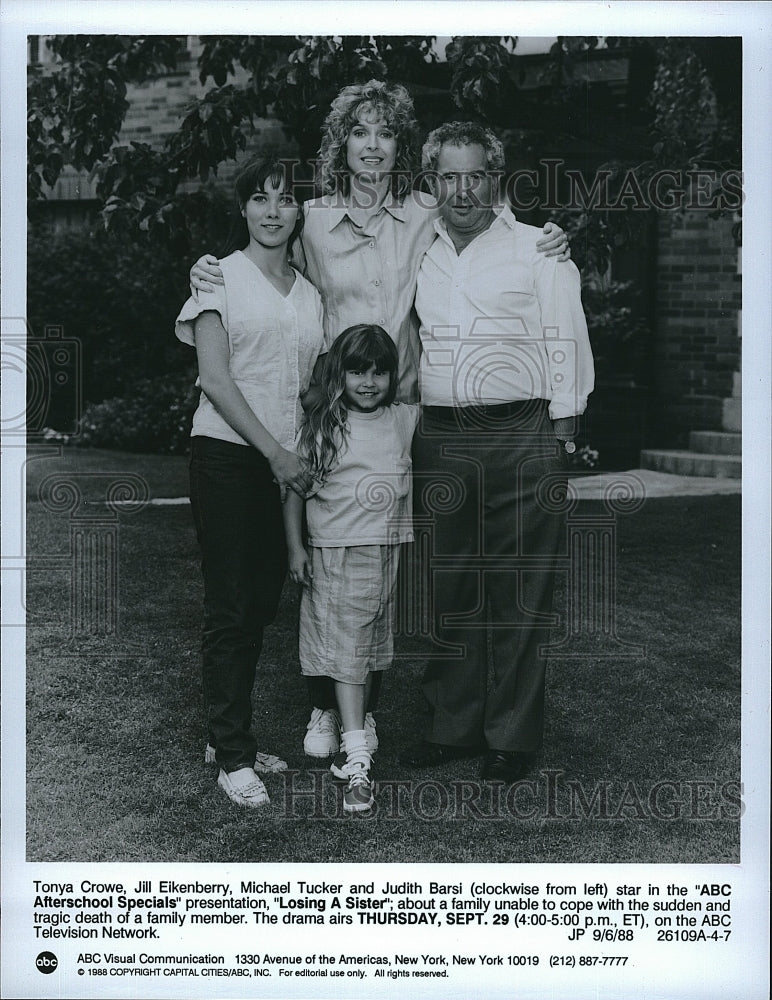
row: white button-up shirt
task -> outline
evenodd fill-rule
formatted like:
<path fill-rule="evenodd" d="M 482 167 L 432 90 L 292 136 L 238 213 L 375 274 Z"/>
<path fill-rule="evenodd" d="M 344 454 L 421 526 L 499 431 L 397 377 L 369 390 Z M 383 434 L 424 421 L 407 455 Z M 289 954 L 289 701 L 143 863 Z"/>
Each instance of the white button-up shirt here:
<path fill-rule="evenodd" d="M 502 207 L 491 225 L 458 254 L 441 219 L 435 222 L 437 237 L 422 261 L 417 280 L 416 309 L 419 317 L 422 352 L 420 367 L 421 400 L 424 405 L 453 406 L 486 405 L 536 398 L 548 400 L 552 419 L 582 414 L 594 385 L 594 367 L 581 299 L 579 273 L 573 262 L 559 262 L 538 252 L 535 245 L 543 230 L 517 222 L 509 207 Z"/>

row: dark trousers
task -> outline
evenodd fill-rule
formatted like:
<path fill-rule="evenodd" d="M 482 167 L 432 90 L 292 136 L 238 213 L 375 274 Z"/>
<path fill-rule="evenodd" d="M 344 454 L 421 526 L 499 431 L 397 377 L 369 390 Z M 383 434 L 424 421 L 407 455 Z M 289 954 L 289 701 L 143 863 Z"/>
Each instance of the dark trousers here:
<path fill-rule="evenodd" d="M 312 707 L 326 709 L 337 709 L 337 703 L 333 679 L 325 676 L 308 676 L 307 679 L 309 699 Z M 366 708 L 366 712 L 374 712 L 377 708 L 380 690 L 382 682 L 383 671 L 373 671 L 371 675 L 371 685 Z"/>
<path fill-rule="evenodd" d="M 264 627 L 274 620 L 286 572 L 286 549 L 280 497 L 267 460 L 253 448 L 206 437 L 193 437 L 190 467 L 191 507 L 202 555 L 201 564 L 204 582 L 204 614 L 202 634 L 203 672 L 203 691 L 206 708 L 209 743 L 215 747 L 219 766 L 229 772 L 255 763 L 256 742 L 250 731 L 252 713 L 251 700 L 257 664 L 262 645 Z"/>
<path fill-rule="evenodd" d="M 545 661 L 538 648 L 549 639 L 556 553 L 563 535 L 567 460 L 549 421 L 546 401 L 535 400 L 498 406 L 466 408 L 425 407 L 413 447 L 416 534 L 428 532 L 423 577 L 428 587 L 429 617 L 433 627 L 432 650 L 421 684 L 430 709 L 426 737 L 431 742 L 461 746 L 485 745 L 494 750 L 532 752 L 541 748 L 544 711 Z"/>

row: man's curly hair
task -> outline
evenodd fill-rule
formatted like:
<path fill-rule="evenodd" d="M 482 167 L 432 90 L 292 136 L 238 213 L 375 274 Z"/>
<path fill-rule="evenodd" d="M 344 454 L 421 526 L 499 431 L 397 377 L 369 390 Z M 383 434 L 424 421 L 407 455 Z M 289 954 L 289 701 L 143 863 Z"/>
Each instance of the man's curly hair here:
<path fill-rule="evenodd" d="M 346 144 L 350 132 L 363 114 L 383 120 L 394 133 L 397 141 L 397 152 L 391 190 L 397 198 L 403 199 L 412 188 L 412 177 L 417 159 L 417 140 L 418 130 L 412 98 L 402 85 L 371 80 L 366 83 L 344 87 L 333 101 L 325 121 L 317 168 L 317 184 L 323 194 L 340 193 L 347 197 L 350 192 L 350 173 L 347 163 Z"/>
<path fill-rule="evenodd" d="M 489 129 L 477 123 L 456 121 L 443 124 L 429 133 L 422 149 L 422 170 L 426 172 L 435 172 L 442 145 L 464 146 L 476 144 L 481 146 L 486 154 L 488 169 L 492 171 L 500 171 L 504 169 L 505 161 L 503 145 L 496 135 Z"/>

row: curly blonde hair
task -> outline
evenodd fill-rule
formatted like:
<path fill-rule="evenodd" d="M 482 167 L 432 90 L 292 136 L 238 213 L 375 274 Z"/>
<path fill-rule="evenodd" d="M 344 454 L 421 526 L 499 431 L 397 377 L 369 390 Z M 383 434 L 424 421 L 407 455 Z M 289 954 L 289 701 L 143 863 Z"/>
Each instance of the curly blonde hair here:
<path fill-rule="evenodd" d="M 317 164 L 317 184 L 323 194 L 341 193 L 346 197 L 350 192 L 350 173 L 347 163 L 346 143 L 350 132 L 363 114 L 373 114 L 382 119 L 395 134 L 397 141 L 397 154 L 392 180 L 392 192 L 402 200 L 412 188 L 412 176 L 417 160 L 417 144 L 418 128 L 415 116 L 413 100 L 403 85 L 371 80 L 366 83 L 344 87 L 333 101 L 326 119 Z"/>

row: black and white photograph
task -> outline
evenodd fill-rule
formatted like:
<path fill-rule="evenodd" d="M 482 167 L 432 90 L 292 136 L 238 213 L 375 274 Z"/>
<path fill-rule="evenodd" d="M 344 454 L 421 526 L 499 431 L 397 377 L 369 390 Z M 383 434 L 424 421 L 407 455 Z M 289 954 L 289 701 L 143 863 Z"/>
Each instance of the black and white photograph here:
<path fill-rule="evenodd" d="M 146 4 L 3 4 L 2 222 L 3 648 L 3 996 L 399 997 L 512 996 L 762 998 L 768 973 L 770 304 L 769 3 L 632 4 L 451 4 Z"/>

